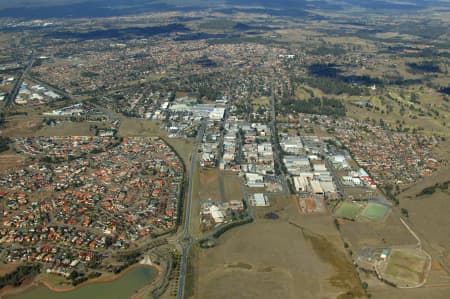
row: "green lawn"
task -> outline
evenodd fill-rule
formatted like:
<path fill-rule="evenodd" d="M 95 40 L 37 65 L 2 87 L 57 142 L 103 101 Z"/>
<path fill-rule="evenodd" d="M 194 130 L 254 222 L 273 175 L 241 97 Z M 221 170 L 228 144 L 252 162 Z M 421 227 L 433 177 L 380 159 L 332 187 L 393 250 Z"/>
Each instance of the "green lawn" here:
<path fill-rule="evenodd" d="M 388 207 L 380 204 L 374 203 L 369 203 L 366 207 L 362 212 L 361 215 L 367 218 L 377 220 L 381 219 L 385 216 L 389 209 Z"/>
<path fill-rule="evenodd" d="M 355 220 L 358 215 L 360 210 L 360 205 L 349 202 L 343 202 L 337 209 L 335 212 L 335 216 L 337 217 L 346 219 L 351 220 Z"/>

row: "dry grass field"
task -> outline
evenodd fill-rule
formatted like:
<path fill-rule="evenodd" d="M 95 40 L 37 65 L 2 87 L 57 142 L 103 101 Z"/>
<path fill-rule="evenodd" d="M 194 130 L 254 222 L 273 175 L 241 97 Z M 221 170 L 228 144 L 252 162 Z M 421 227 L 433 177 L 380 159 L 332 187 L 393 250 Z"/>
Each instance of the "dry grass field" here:
<path fill-rule="evenodd" d="M 122 118 L 120 128 L 118 134 L 120 136 L 165 136 L 168 134 L 160 128 L 161 123 L 142 119 L 134 119 Z"/>
<path fill-rule="evenodd" d="M 25 164 L 25 157 L 15 154 L 11 149 L 0 154 L 0 172 L 2 172 L 10 169 L 16 167 L 18 167 Z"/>
<path fill-rule="evenodd" d="M 198 197 L 201 201 L 205 200 L 220 201 L 225 201 L 224 191 L 220 185 L 220 171 L 216 168 L 203 168 L 199 167 L 199 185 L 197 189 L 198 191 Z"/>
<path fill-rule="evenodd" d="M 19 136 L 33 136 L 37 130 L 39 130 L 42 126 L 42 118 L 35 118 L 24 116 L 19 116 L 21 117 L 16 117 L 12 119 L 8 119 L 4 127 L 0 128 L 0 134 L 4 136 L 16 137 Z"/>
<path fill-rule="evenodd" d="M 257 218 L 254 223 L 236 228 L 224 234 L 219 240 L 219 245 L 211 249 L 200 249 L 198 253 L 196 282 L 192 298 L 354 298 L 363 297 L 364 293 L 360 286 L 361 284 L 351 263 L 349 256 L 345 253 L 343 244 L 330 216 L 317 215 L 311 216 L 300 215 L 293 198 L 279 198 L 271 199 L 272 206 L 255 213 Z M 281 217 L 277 220 L 267 220 L 260 217 L 269 211 L 275 211 Z"/>
<path fill-rule="evenodd" d="M 391 281 L 395 281 L 399 283 L 399 285 L 403 285 L 407 286 L 416 285 L 422 282 L 424 278 L 424 271 L 429 263 L 427 257 L 422 253 L 417 252 L 417 250 L 403 248 L 401 249 L 393 249 L 388 259 L 387 264 L 383 272 L 384 277 L 389 278 Z"/>
<path fill-rule="evenodd" d="M 176 151 L 183 161 L 186 167 L 186 170 L 189 171 L 190 167 L 190 158 L 192 151 L 194 147 L 194 139 L 190 138 L 184 139 L 178 139 L 166 138 L 163 136 L 159 135 L 157 135 L 162 137 L 169 145 L 173 147 L 175 151 Z"/>
<path fill-rule="evenodd" d="M 0 276 L 3 276 L 16 270 L 19 265 L 20 264 L 3 264 L 1 265 L 0 266 Z"/>
<path fill-rule="evenodd" d="M 354 252 L 358 252 L 361 247 L 388 247 L 398 245 L 415 245 L 417 242 L 401 223 L 398 214 L 390 213 L 387 217 L 385 221 L 381 222 L 369 221 L 361 221 L 356 222 L 350 221 L 345 221 L 340 227 L 343 238 L 349 243 L 353 251 Z"/>
<path fill-rule="evenodd" d="M 94 135 L 94 132 L 89 129 L 90 124 L 86 122 L 64 122 L 58 123 L 55 127 L 45 126 L 42 127 L 33 135 L 38 136 L 87 136 Z"/>
<path fill-rule="evenodd" d="M 449 189 L 445 190 L 438 189 L 431 195 L 425 195 L 417 196 L 423 189 L 423 188 L 450 180 L 450 167 L 447 166 L 431 176 L 426 178 L 413 187 L 400 194 L 400 206 L 407 209 L 409 213 L 409 222 L 418 235 L 423 240 L 427 250 L 432 256 L 434 260 L 439 261 L 441 265 L 446 271 L 450 273 L 450 229 L 448 217 L 450 213 L 450 206 L 448 202 L 450 194 Z"/>
<path fill-rule="evenodd" d="M 242 192 L 241 185 L 241 180 L 243 180 L 234 173 L 223 173 L 222 180 L 223 178 L 224 192 L 224 196 L 226 201 L 235 200 L 239 200 L 243 199 L 244 196 Z"/>
<path fill-rule="evenodd" d="M 221 171 L 217 168 L 203 168 L 198 165 L 197 170 L 194 174 L 193 181 L 193 195 L 191 211 L 191 216 L 192 218 L 190 227 L 191 229 L 191 233 L 195 236 L 200 236 L 200 217 L 199 215 L 201 202 L 206 200 L 217 201 L 241 200 L 244 196 L 242 192 L 240 178 L 235 174 Z"/>

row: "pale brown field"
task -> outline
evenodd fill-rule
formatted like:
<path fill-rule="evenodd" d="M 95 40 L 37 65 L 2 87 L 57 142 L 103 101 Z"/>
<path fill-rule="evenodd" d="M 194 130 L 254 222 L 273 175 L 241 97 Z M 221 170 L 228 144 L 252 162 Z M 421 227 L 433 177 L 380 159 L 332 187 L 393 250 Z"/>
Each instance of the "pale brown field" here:
<path fill-rule="evenodd" d="M 272 198 L 274 206 L 270 208 L 264 208 L 265 212 L 270 211 L 276 211 L 281 217 L 277 220 L 270 220 L 262 219 L 263 211 L 257 212 L 258 217 L 255 222 L 232 230 L 224 234 L 219 240 L 219 245 L 211 249 L 199 249 L 197 263 L 198 263 L 195 287 L 191 298 L 352 298 L 356 298 L 364 296 L 359 280 L 348 256 L 343 249 L 343 243 L 329 216 L 300 216 L 293 200 L 289 198 Z"/>
<path fill-rule="evenodd" d="M 26 162 L 25 157 L 15 154 L 11 149 L 0 154 L 0 172 L 2 172 L 11 169 L 11 168 L 18 167 L 25 164 Z"/>
<path fill-rule="evenodd" d="M 142 119 L 136 119 L 122 118 L 120 128 L 118 134 L 120 136 L 165 136 L 168 134 L 160 128 L 161 123 Z"/>

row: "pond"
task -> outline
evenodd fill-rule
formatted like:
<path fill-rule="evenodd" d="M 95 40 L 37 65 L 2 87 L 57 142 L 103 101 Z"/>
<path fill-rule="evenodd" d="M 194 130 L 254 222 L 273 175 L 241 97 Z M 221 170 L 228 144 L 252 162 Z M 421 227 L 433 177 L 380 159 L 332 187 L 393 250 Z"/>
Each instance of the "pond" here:
<path fill-rule="evenodd" d="M 124 299 L 128 298 L 155 278 L 158 272 L 152 267 L 144 266 L 140 266 L 129 271 L 116 280 L 108 282 L 102 282 L 90 284 L 76 289 L 74 291 L 66 292 L 53 292 L 44 286 L 40 286 L 26 293 L 13 297 L 15 299 L 77 299 L 81 298 L 112 299 Z"/>

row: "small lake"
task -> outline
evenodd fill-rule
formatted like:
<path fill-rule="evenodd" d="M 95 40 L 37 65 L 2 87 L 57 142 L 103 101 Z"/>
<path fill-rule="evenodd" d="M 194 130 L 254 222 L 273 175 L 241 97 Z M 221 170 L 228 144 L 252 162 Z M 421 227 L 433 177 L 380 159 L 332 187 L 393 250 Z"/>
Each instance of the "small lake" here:
<path fill-rule="evenodd" d="M 40 286 L 20 295 L 12 297 L 14 299 L 78 299 L 83 298 L 87 299 L 91 298 L 100 299 L 124 299 L 128 298 L 137 291 L 156 278 L 157 272 L 153 267 L 145 266 L 140 266 L 129 271 L 116 280 L 109 282 L 102 282 L 90 284 L 69 292 L 53 292 L 44 286 Z"/>

